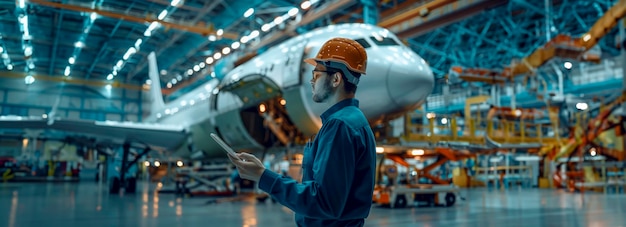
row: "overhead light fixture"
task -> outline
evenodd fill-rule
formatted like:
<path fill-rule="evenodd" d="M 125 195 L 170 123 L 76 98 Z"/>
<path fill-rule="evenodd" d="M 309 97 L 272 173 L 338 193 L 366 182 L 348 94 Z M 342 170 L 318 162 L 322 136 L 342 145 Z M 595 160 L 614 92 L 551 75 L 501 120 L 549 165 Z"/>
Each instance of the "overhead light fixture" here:
<path fill-rule="evenodd" d="M 93 12 L 90 14 L 90 18 L 92 22 L 96 20 L 98 15 L 96 14 L 98 13 Z"/>
<path fill-rule="evenodd" d="M 33 50 L 31 46 L 26 46 L 24 49 L 24 53 L 25 57 L 29 57 L 32 56 Z"/>
<path fill-rule="evenodd" d="M 64 73 L 65 76 L 69 76 L 70 72 L 70 66 L 66 66 Z"/>
<path fill-rule="evenodd" d="M 194 67 L 193 65 L 193 71 L 198 72 L 200 69 L 199 65 L 195 65 Z"/>
<path fill-rule="evenodd" d="M 205 68 L 206 66 L 207 65 L 203 62 L 200 62 L 199 64 L 200 68 Z"/>
<path fill-rule="evenodd" d="M 137 51 L 142 43 L 142 39 L 137 39 L 134 45 L 135 49 L 137 49 Z"/>
<path fill-rule="evenodd" d="M 218 37 L 219 36 L 222 36 L 224 31 L 222 30 L 224 29 L 218 29 L 216 33 Z"/>
<path fill-rule="evenodd" d="M 309 1 L 305 1 L 300 4 L 302 5 L 300 5 L 303 10 L 304 10 L 308 9 L 311 5 L 311 2 Z"/>
<path fill-rule="evenodd" d="M 145 83 L 148 85 L 151 85 L 152 84 L 152 80 L 148 79 L 147 79 Z"/>
<path fill-rule="evenodd" d="M 212 57 L 207 57 L 205 61 L 207 64 L 212 64 L 214 60 Z"/>
<path fill-rule="evenodd" d="M 104 87 L 108 90 L 111 90 L 112 86 L 111 84 L 108 84 Z"/>
<path fill-rule="evenodd" d="M 7 65 L 7 70 L 12 70 L 13 69 L 13 65 L 12 64 L 8 64 L 10 65 Z"/>
<path fill-rule="evenodd" d="M 211 41 L 216 41 L 216 39 L 217 39 L 215 35 L 209 35 L 208 40 Z"/>
<path fill-rule="evenodd" d="M 168 12 L 165 8 L 158 16 L 158 20 L 162 20 L 167 16 Z"/>
<path fill-rule="evenodd" d="M 254 9 L 252 8 L 248 8 L 250 9 L 246 10 L 243 16 L 246 18 L 251 16 L 254 12 Z"/>
<path fill-rule="evenodd" d="M 572 63 L 568 61 L 564 63 L 564 67 L 567 69 L 571 69 L 573 65 L 572 64 Z"/>
<path fill-rule="evenodd" d="M 234 50 L 240 47 L 240 43 L 236 41 L 231 44 L 231 48 Z"/>
<path fill-rule="evenodd" d="M 288 11 L 288 15 L 292 17 L 298 14 L 299 11 L 297 7 L 296 9 L 295 7 L 293 8 Z"/>
<path fill-rule="evenodd" d="M 78 41 L 76 42 L 75 43 L 75 47 L 77 48 L 81 48 L 85 47 L 85 44 L 83 42 L 79 41 Z"/>
<path fill-rule="evenodd" d="M 219 53 L 215 53 L 213 57 L 213 58 L 217 60 L 220 59 L 222 55 L 220 54 L 222 53 L 217 52 Z"/>
<path fill-rule="evenodd" d="M 68 60 L 69 64 L 74 64 L 75 62 L 75 58 L 74 57 L 70 57 Z"/>
<path fill-rule="evenodd" d="M 193 73 L 193 69 L 188 69 L 187 71 L 187 75 L 192 75 Z"/>
<path fill-rule="evenodd" d="M 278 16 L 274 19 L 274 23 L 278 25 L 282 23 L 283 21 L 283 20 L 282 16 Z"/>
<path fill-rule="evenodd" d="M 107 78 L 105 79 L 110 80 L 111 80 L 115 77 L 111 74 L 108 74 Z"/>
<path fill-rule="evenodd" d="M 175 6 L 175 7 L 179 5 L 181 2 L 181 0 L 172 0 L 171 2 L 171 6 Z"/>
<path fill-rule="evenodd" d="M 264 24 L 261 28 L 261 29 L 263 32 L 267 32 L 271 27 L 270 24 Z"/>
<path fill-rule="evenodd" d="M 229 47 L 225 47 L 224 49 L 223 47 L 222 53 L 225 55 L 229 54 L 231 50 L 230 49 Z"/>
<path fill-rule="evenodd" d="M 29 85 L 33 83 L 34 83 L 35 79 L 33 76 L 29 75 L 25 77 L 25 84 Z"/>

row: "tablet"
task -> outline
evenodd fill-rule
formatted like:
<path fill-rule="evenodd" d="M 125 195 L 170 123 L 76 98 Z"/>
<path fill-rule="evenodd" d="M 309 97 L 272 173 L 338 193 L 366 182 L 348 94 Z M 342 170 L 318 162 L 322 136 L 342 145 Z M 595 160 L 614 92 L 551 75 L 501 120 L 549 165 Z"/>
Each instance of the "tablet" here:
<path fill-rule="evenodd" d="M 213 133 L 210 134 L 210 135 L 225 151 L 235 157 L 238 157 L 235 151 L 220 138 L 217 134 Z"/>

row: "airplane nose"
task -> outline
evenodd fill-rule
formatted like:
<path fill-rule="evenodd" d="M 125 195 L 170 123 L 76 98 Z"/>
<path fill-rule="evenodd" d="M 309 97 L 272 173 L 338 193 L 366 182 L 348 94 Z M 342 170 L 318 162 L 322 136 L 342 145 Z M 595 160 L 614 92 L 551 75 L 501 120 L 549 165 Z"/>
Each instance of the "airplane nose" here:
<path fill-rule="evenodd" d="M 434 78 L 432 72 L 423 59 L 418 56 L 414 56 L 410 58 L 399 59 L 393 62 L 389 69 L 389 72 L 387 76 L 387 87 L 391 98 L 398 107 L 403 109 L 412 107 L 416 105 L 416 103 L 426 99 L 427 96 L 432 92 L 434 84 Z M 404 60 L 406 59 L 410 59 L 414 61 Z"/>

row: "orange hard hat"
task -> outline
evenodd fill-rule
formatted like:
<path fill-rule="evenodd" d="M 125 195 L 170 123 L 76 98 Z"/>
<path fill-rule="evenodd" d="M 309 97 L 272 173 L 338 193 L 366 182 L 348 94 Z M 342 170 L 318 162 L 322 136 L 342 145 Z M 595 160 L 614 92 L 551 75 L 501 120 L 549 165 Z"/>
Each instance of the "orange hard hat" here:
<path fill-rule="evenodd" d="M 318 62 L 330 62 L 339 63 L 345 66 L 349 70 L 357 73 L 364 74 L 366 71 L 367 55 L 364 47 L 352 39 L 336 37 L 326 41 L 320 49 L 315 58 L 304 59 L 304 61 L 314 66 L 316 66 Z"/>

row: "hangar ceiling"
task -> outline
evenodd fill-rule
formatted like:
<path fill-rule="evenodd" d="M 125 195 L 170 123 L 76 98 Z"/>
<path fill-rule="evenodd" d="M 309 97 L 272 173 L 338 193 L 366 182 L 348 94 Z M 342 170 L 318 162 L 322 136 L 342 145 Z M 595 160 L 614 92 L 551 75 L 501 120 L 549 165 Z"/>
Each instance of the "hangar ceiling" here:
<path fill-rule="evenodd" d="M 34 0 L 0 0 L 0 42 L 2 57 L 0 72 L 31 74 L 101 80 L 140 85 L 148 79 L 146 57 L 152 51 L 156 51 L 163 86 L 170 82 L 175 90 L 210 77 L 210 67 L 220 63 L 214 55 L 221 52 L 222 58 L 235 58 L 251 51 L 261 50 L 289 37 L 320 26 L 337 23 L 372 21 L 385 22 L 425 4 L 450 3 L 457 1 L 392 0 L 322 0 L 316 1 L 286 0 L 240 0 L 236 1 L 166 0 L 102 0 L 88 1 L 66 0 L 56 1 Z M 577 37 L 584 33 L 617 1 L 613 0 L 510 0 L 490 1 L 460 1 L 484 6 L 478 11 L 455 21 L 445 21 L 419 31 L 400 32 L 400 37 L 432 66 L 437 77 L 444 76 L 452 65 L 497 69 L 507 66 L 514 59 L 524 58 L 558 34 L 566 34 Z M 604 55 L 614 56 L 619 53 L 616 44 L 617 29 L 613 29 L 598 45 Z M 368 5 L 377 11 L 374 15 Z M 464 14 L 461 9 L 456 15 Z"/>

